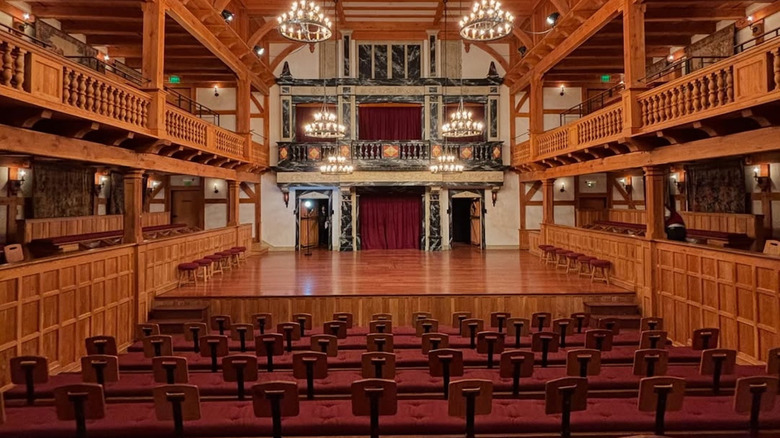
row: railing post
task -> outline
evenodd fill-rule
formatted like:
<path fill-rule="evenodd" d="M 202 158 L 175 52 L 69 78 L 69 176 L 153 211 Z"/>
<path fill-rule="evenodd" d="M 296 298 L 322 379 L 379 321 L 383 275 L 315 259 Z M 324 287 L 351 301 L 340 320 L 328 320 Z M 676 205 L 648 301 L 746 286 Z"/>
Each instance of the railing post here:
<path fill-rule="evenodd" d="M 641 130 L 643 123 L 642 109 L 637 96 L 646 90 L 642 88 L 625 89 L 621 95 L 623 110 L 623 137 L 630 137 L 637 134 Z"/>
<path fill-rule="evenodd" d="M 151 90 L 147 90 L 151 97 L 151 101 L 149 107 L 148 128 L 154 136 L 163 137 L 167 134 L 166 125 L 166 104 L 167 92 L 160 89 L 153 89 Z"/>

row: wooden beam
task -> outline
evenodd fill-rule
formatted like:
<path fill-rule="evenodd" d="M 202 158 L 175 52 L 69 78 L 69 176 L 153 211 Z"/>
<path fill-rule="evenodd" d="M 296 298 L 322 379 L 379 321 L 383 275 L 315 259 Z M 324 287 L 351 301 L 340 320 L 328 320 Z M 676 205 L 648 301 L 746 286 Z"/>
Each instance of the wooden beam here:
<path fill-rule="evenodd" d="M 165 7 L 162 0 L 142 2 L 143 16 L 142 70 L 142 73 L 144 77 L 150 80 L 148 87 L 155 89 L 164 89 L 164 65 L 165 43 Z"/>
<path fill-rule="evenodd" d="M 646 69 L 645 32 L 644 17 L 646 8 L 645 4 L 636 2 L 636 0 L 624 0 L 623 11 L 623 24 L 624 76 L 625 88 L 630 89 L 637 88 L 644 85 L 639 81 L 646 76 Z"/>
<path fill-rule="evenodd" d="M 85 162 L 172 173 L 253 182 L 257 182 L 261 179 L 259 175 L 207 166 L 152 154 L 144 154 L 121 148 L 113 147 L 78 139 L 72 139 L 60 136 L 7 126 L 0 124 L 0 150 L 7 152 Z"/>

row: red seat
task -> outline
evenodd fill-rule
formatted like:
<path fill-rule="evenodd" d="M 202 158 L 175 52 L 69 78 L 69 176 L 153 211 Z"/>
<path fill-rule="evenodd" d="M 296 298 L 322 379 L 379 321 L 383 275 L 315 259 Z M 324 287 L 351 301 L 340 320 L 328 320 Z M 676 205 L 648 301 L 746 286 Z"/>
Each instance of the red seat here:
<path fill-rule="evenodd" d="M 177 268 L 182 271 L 192 271 L 197 270 L 200 265 L 196 262 L 192 262 L 188 263 L 180 263 Z"/>
<path fill-rule="evenodd" d="M 611 266 L 611 262 L 606 260 L 599 259 L 595 259 L 590 261 L 590 265 L 601 268 L 608 268 Z"/>

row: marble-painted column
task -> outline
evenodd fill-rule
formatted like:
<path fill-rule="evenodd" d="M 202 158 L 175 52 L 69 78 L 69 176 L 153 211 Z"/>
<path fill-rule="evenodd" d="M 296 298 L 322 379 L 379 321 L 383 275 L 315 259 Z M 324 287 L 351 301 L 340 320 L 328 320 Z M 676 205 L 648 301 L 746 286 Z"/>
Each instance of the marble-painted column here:
<path fill-rule="evenodd" d="M 341 209 L 339 249 L 341 251 L 354 251 L 353 240 L 353 221 L 352 206 L 353 208 L 352 194 L 350 188 L 342 188 L 341 192 Z"/>
<path fill-rule="evenodd" d="M 440 204 L 440 189 L 437 187 L 433 187 L 430 193 L 429 202 L 429 232 L 428 234 L 429 238 L 428 249 L 431 251 L 441 251 L 442 249 L 441 217 Z"/>

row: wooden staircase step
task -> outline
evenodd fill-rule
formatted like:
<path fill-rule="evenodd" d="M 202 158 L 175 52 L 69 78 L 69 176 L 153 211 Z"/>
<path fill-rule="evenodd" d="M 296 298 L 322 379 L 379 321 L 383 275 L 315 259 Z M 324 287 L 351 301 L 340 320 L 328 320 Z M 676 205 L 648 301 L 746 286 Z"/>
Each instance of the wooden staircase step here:
<path fill-rule="evenodd" d="M 640 328 L 642 316 L 637 314 L 638 315 L 631 315 L 615 314 L 609 315 L 591 314 L 590 319 L 590 327 L 594 328 L 598 327 L 600 320 L 610 318 L 614 318 L 619 321 L 619 325 L 621 329 L 638 329 Z"/>
<path fill-rule="evenodd" d="M 146 322 L 154 323 L 159 325 L 161 334 L 184 334 L 184 324 L 190 322 L 205 322 L 200 320 L 184 319 L 150 319 Z"/>
<path fill-rule="evenodd" d="M 208 305 L 193 305 L 191 306 L 156 306 L 151 309 L 148 314 L 148 320 L 179 320 L 187 322 L 205 322 L 208 318 Z"/>
<path fill-rule="evenodd" d="M 587 301 L 584 305 L 584 311 L 593 315 L 636 315 L 640 314 L 640 310 L 637 304 L 632 302 L 628 303 L 612 302 L 601 302 L 589 303 Z"/>

